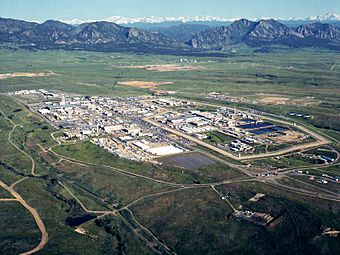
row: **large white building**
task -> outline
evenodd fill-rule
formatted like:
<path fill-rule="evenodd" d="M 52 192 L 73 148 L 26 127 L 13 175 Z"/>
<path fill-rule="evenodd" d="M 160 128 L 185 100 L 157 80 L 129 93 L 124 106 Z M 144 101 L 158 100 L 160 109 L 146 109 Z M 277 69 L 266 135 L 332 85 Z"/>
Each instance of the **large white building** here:
<path fill-rule="evenodd" d="M 152 155 L 159 156 L 164 156 L 176 154 L 184 152 L 183 151 L 183 150 L 172 145 L 157 146 L 153 147 L 155 145 L 141 141 L 137 141 L 139 142 L 135 142 L 134 145 L 148 153 Z"/>
<path fill-rule="evenodd" d="M 170 145 L 167 146 L 164 146 L 152 148 L 148 149 L 148 152 L 151 154 L 158 156 L 164 156 L 176 154 L 181 153 L 184 151 L 174 146 Z"/>

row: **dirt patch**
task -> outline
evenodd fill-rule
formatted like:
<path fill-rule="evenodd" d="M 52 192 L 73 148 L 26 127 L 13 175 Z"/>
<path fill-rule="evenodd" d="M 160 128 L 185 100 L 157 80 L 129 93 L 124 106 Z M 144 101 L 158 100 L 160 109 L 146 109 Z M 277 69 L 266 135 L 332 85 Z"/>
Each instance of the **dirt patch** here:
<path fill-rule="evenodd" d="M 265 194 L 259 193 L 257 193 L 254 197 L 250 198 L 249 201 L 254 202 L 256 202 L 261 198 L 265 196 Z"/>
<path fill-rule="evenodd" d="M 261 98 L 258 102 L 263 104 L 278 105 L 296 105 L 303 106 L 318 105 L 322 102 L 318 100 L 317 100 L 313 97 L 294 98 L 284 97 L 280 95 L 271 94 L 265 95 L 267 94 L 259 94 L 266 97 Z"/>
<path fill-rule="evenodd" d="M 16 72 L 14 73 L 10 73 L 0 74 L 0 80 L 9 79 L 9 78 L 22 77 L 45 77 L 54 75 L 56 74 L 52 72 L 48 72 L 30 73 L 20 72 Z"/>
<path fill-rule="evenodd" d="M 337 229 L 325 228 L 327 229 L 323 230 L 322 235 L 324 236 L 335 237 L 339 237 L 340 235 L 340 231 L 336 230 Z"/>
<path fill-rule="evenodd" d="M 149 71 L 167 72 L 178 71 L 184 71 L 203 70 L 207 68 L 201 66 L 185 65 L 167 64 L 165 65 L 150 65 L 132 66 L 123 66 L 123 68 L 138 69 L 143 69 Z"/>
<path fill-rule="evenodd" d="M 288 103 L 286 102 L 290 100 L 289 98 L 281 97 L 266 97 L 261 99 L 260 98 L 259 102 L 265 104 L 270 104 L 283 105 Z"/>
<path fill-rule="evenodd" d="M 76 82 L 76 84 L 89 87 L 97 87 L 97 85 L 92 83 L 80 82 Z"/>
<path fill-rule="evenodd" d="M 122 85 L 134 87 L 141 88 L 153 88 L 160 85 L 166 85 L 173 84 L 173 82 L 156 82 L 138 81 L 128 81 L 124 82 L 120 82 L 117 84 Z"/>
<path fill-rule="evenodd" d="M 302 136 L 303 138 L 304 134 L 300 132 L 296 131 L 287 131 L 286 130 L 285 135 L 281 135 L 276 137 L 267 137 L 270 138 L 270 139 L 280 143 L 284 143 L 298 141 Z"/>
<path fill-rule="evenodd" d="M 315 181 L 315 177 L 313 176 L 311 176 L 310 175 L 309 180 L 314 181 Z"/>
<path fill-rule="evenodd" d="M 320 105 L 321 101 L 319 100 L 317 100 L 313 97 L 306 97 L 304 98 L 291 100 L 289 103 L 292 105 L 307 106 L 315 106 Z"/>
<path fill-rule="evenodd" d="M 82 228 L 78 227 L 74 229 L 74 231 L 82 235 L 85 235 L 86 233 L 86 231 Z"/>

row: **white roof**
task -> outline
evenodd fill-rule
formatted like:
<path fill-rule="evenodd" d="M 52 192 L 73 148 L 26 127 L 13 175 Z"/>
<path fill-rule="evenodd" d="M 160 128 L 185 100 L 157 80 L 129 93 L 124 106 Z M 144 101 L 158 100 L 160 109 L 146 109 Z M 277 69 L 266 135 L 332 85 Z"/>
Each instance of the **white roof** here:
<path fill-rule="evenodd" d="M 133 139 L 131 136 L 125 136 L 117 138 L 121 140 L 124 141 L 125 141 Z"/>
<path fill-rule="evenodd" d="M 168 145 L 170 146 L 165 146 L 153 148 L 148 149 L 149 152 L 155 155 L 159 156 L 163 156 L 168 155 L 175 154 L 183 152 L 184 151 L 174 146 Z"/>
<path fill-rule="evenodd" d="M 133 144 L 140 148 L 144 150 L 148 150 L 149 148 L 149 146 L 144 143 L 143 143 L 139 141 L 137 142 L 136 142 Z"/>
<path fill-rule="evenodd" d="M 123 127 L 123 126 L 119 124 L 117 125 L 105 126 L 104 129 L 106 132 L 121 130 Z"/>
<path fill-rule="evenodd" d="M 38 111 L 42 114 L 45 114 L 50 113 L 50 110 L 46 109 L 41 109 Z"/>

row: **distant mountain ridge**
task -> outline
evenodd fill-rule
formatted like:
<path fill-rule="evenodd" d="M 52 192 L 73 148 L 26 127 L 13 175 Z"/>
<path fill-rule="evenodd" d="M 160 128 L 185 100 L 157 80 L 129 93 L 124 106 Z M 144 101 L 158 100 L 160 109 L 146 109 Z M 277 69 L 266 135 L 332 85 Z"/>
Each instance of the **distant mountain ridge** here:
<path fill-rule="evenodd" d="M 189 47 L 186 44 L 173 40 L 162 34 L 143 30 L 142 29 L 126 27 L 114 23 L 103 21 L 81 24 L 78 26 L 73 26 L 59 21 L 49 20 L 41 24 L 11 19 L 0 18 L 0 43 L 7 43 L 30 44 L 31 47 L 44 48 L 88 49 L 93 50 L 103 50 L 131 48 L 170 49 L 179 48 L 184 49 Z"/>
<path fill-rule="evenodd" d="M 195 34 L 202 31 L 210 29 L 211 27 L 206 25 L 194 24 L 180 24 L 175 26 L 167 27 L 159 27 L 155 26 L 148 29 L 150 31 L 161 33 L 169 37 L 178 41 L 184 42 L 190 40 L 194 34 Z"/>
<path fill-rule="evenodd" d="M 228 26 L 219 27 L 200 32 L 193 36 L 187 43 L 194 48 L 209 50 L 222 50 L 227 47 L 242 43 L 252 46 L 277 45 L 284 45 L 294 47 L 312 46 L 340 50 L 340 28 L 329 24 L 315 23 L 307 25 L 302 25 L 296 28 L 292 28 L 274 20 L 261 20 L 257 22 L 250 21 L 245 19 L 241 19 Z"/>
<path fill-rule="evenodd" d="M 272 45 L 283 45 L 291 47 L 317 47 L 340 50 L 340 28 L 332 25 L 319 22 L 315 23 L 302 25 L 296 28 L 289 27 L 273 19 L 268 20 L 252 21 L 245 19 L 240 19 L 228 25 L 211 28 L 207 26 L 191 24 L 184 24 L 167 29 L 163 28 L 157 30 L 157 32 L 138 28 L 128 27 L 105 21 L 100 21 L 85 23 L 75 26 L 58 21 L 50 20 L 40 23 L 10 19 L 0 18 L 0 43 L 7 43 L 16 44 L 26 48 L 49 49 L 87 50 L 102 51 L 114 51 L 157 52 L 161 53 L 174 52 L 200 52 L 210 50 L 226 50 L 240 44 L 245 44 L 251 47 L 266 47 Z"/>

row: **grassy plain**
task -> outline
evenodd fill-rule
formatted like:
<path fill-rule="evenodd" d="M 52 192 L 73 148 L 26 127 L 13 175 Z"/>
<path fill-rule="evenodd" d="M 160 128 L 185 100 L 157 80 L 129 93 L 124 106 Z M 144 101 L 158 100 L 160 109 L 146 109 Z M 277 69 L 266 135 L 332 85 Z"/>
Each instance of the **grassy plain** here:
<path fill-rule="evenodd" d="M 15 201 L 11 202 L 0 202 L 0 226 L 2 230 L 0 233 L 0 250 L 2 254 L 18 254 L 26 251 L 32 248 L 39 242 L 40 234 L 38 229 L 36 226 L 34 221 L 29 212 L 27 212 L 18 202 Z"/>
<path fill-rule="evenodd" d="M 0 62 L 5 64 L 1 65 L 0 73 L 25 72 L 40 72 L 53 71 L 57 75 L 45 77 L 17 77 L 4 80 L 0 80 L 0 92 L 5 92 L 22 89 L 37 88 L 55 89 L 75 93 L 118 96 L 151 93 L 148 89 L 130 87 L 117 84 L 120 82 L 137 80 L 142 81 L 167 82 L 175 82 L 170 85 L 160 85 L 158 89 L 171 90 L 179 92 L 178 96 L 194 97 L 203 98 L 198 94 L 216 91 L 226 93 L 232 96 L 243 96 L 252 100 L 260 100 L 266 97 L 280 97 L 288 98 L 296 103 L 285 105 L 280 105 L 259 103 L 254 105 L 240 104 L 243 106 L 285 115 L 290 111 L 297 111 L 312 115 L 315 119 L 307 120 L 297 118 L 295 120 L 313 124 L 318 127 L 333 130 L 329 132 L 333 137 L 338 137 L 340 128 L 338 111 L 340 98 L 338 83 L 340 72 L 339 64 L 332 69 L 333 63 L 340 63 L 340 54 L 332 51 L 303 49 L 276 50 L 270 53 L 254 53 L 229 55 L 223 58 L 201 57 L 187 57 L 188 60 L 197 60 L 195 64 L 206 68 L 201 70 L 166 72 L 150 71 L 137 68 L 122 68 L 122 66 L 133 66 L 159 64 L 179 64 L 180 56 L 118 53 L 108 53 L 60 51 L 38 51 L 34 52 L 21 50 L 15 51 L 0 49 Z M 304 104 L 309 101 L 317 103 Z"/>
<path fill-rule="evenodd" d="M 217 187 L 219 191 L 226 195 L 234 206 L 241 209 L 269 213 L 278 220 L 275 224 L 265 227 L 249 223 L 231 216 L 232 211 L 226 202 L 210 189 L 192 190 L 165 195 L 156 199 L 148 199 L 131 207 L 136 217 L 162 239 L 167 241 L 170 246 L 181 254 L 281 254 L 281 250 L 295 254 L 299 253 L 306 254 L 335 254 L 333 249 L 339 249 L 336 239 L 321 237 L 323 225 L 338 227 L 339 209 L 338 203 L 325 203 L 321 201 L 315 208 L 310 204 L 313 200 L 275 190 L 265 185 L 250 182 L 243 184 L 234 184 Z M 264 193 L 265 197 L 256 202 L 250 202 L 249 199 L 254 196 L 258 192 Z"/>
<path fill-rule="evenodd" d="M 178 91 L 176 96 L 203 100 L 201 93 L 217 91 L 258 101 L 266 97 L 282 97 L 291 99 L 292 104 L 280 105 L 264 103 L 252 104 L 219 102 L 220 105 L 229 105 L 256 109 L 284 116 L 291 110 L 313 115 L 314 119 L 293 119 L 334 138 L 334 148 L 340 148 L 335 140 L 340 138 L 340 117 L 338 113 L 340 98 L 339 86 L 340 66 L 330 67 L 335 63 L 340 63 L 340 54 L 335 52 L 312 50 L 277 50 L 271 53 L 255 53 L 230 55 L 223 58 L 199 57 L 185 57 L 191 60 L 198 60 L 192 65 L 203 66 L 204 69 L 189 71 L 161 72 L 121 67 L 127 65 L 175 64 L 179 62 L 179 56 L 59 51 L 12 51 L 0 49 L 0 73 L 25 72 L 53 72 L 57 75 L 41 77 L 17 77 L 0 80 L 0 93 L 23 89 L 54 89 L 76 94 L 122 96 L 150 94 L 148 89 L 131 87 L 117 84 L 126 81 L 174 82 L 170 85 L 161 85 L 157 89 Z M 57 146 L 52 150 L 67 157 L 92 163 L 86 166 L 64 161 L 59 162 L 59 157 L 43 150 L 56 144 L 50 135 L 55 129 L 10 98 L 0 95 L 0 109 L 4 114 L 0 114 L 0 179 L 9 185 L 25 176 L 30 178 L 18 184 L 15 188 L 27 202 L 37 210 L 46 226 L 49 236 L 48 244 L 37 254 L 137 254 L 153 254 L 144 239 L 136 234 L 143 231 L 127 212 L 98 218 L 80 225 L 86 230 L 86 234 L 79 234 L 65 222 L 68 218 L 87 215 L 70 193 L 57 182 L 62 181 L 90 210 L 112 210 L 113 205 L 123 206 L 143 196 L 169 190 L 168 185 L 114 171 L 105 165 L 118 168 L 128 172 L 179 184 L 208 183 L 245 177 L 239 171 L 220 163 L 197 169 L 183 169 L 164 164 L 160 166 L 130 162 L 116 157 L 88 142 Z M 340 229 L 340 211 L 338 203 L 302 196 L 255 182 L 248 183 L 217 186 L 218 191 L 226 195 L 235 207 L 269 213 L 280 219 L 275 226 L 259 226 L 233 217 L 231 207 L 209 187 L 188 189 L 140 200 L 130 208 L 137 221 L 178 254 L 283 254 L 337 254 L 340 249 L 338 239 L 321 235 L 324 227 Z M 39 240 L 39 232 L 30 214 L 14 202 L 0 202 L 1 229 L 5 229 L 12 223 L 11 231 L 1 233 L 0 250 L 10 254 L 29 249 Z M 269 159 L 251 162 L 260 168 L 269 164 L 278 167 L 308 166 L 314 163 L 300 158 L 287 157 L 279 160 Z M 14 128 L 5 115 L 18 125 L 13 132 L 12 141 L 34 159 L 39 177 L 31 177 L 31 160 L 8 142 L 8 135 Z M 312 171 L 340 175 L 338 165 Z M 254 203 L 248 200 L 258 192 L 265 193 L 265 197 Z M 307 97 L 314 103 L 304 104 L 298 101 Z M 215 133 L 214 139 L 224 140 L 228 138 Z M 1 197 L 9 195 L 0 189 Z M 292 185 L 300 186 L 296 180 Z M 339 187 L 333 186 L 335 192 Z"/>
<path fill-rule="evenodd" d="M 187 169 L 177 168 L 167 164 L 161 166 L 145 163 L 127 161 L 111 154 L 105 150 L 89 142 L 80 142 L 80 143 L 68 145 L 61 145 L 52 149 L 54 151 L 61 155 L 90 163 L 107 165 L 135 173 L 140 174 L 154 178 L 157 178 L 166 181 L 172 181 L 176 183 L 191 183 L 195 182 L 206 183 L 221 181 L 227 179 L 231 179 L 243 176 L 240 172 L 224 164 L 218 163 L 214 165 L 196 169 Z"/>

